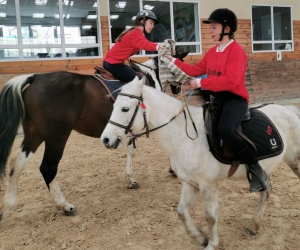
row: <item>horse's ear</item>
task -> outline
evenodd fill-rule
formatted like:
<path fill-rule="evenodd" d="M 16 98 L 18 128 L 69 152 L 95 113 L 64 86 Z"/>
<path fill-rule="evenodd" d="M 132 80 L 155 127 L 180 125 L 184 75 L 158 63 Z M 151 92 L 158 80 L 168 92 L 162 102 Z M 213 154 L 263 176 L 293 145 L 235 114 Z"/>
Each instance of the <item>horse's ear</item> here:
<path fill-rule="evenodd" d="M 176 52 L 176 55 L 174 57 L 179 59 L 179 60 L 183 61 L 183 57 L 184 59 L 189 53 L 189 51 L 181 53 Z"/>

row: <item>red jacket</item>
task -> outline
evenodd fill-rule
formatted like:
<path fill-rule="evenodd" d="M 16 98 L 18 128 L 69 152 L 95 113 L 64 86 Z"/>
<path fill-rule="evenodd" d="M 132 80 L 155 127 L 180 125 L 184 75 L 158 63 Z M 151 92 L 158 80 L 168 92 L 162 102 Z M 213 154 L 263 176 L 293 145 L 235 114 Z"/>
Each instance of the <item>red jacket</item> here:
<path fill-rule="evenodd" d="M 217 52 L 218 46 L 212 47 L 205 55 L 201 61 L 194 65 L 190 65 L 182 62 L 176 58 L 175 64 L 182 70 L 187 74 L 191 76 L 199 76 L 207 74 L 207 78 L 201 79 L 201 88 L 206 90 L 210 90 L 214 92 L 228 91 L 244 98 L 249 102 L 249 94 L 245 85 L 245 77 L 246 71 L 247 57 L 242 47 L 235 41 L 227 46 L 223 52 Z"/>
<path fill-rule="evenodd" d="M 157 44 L 149 41 L 146 39 L 140 28 L 136 27 L 136 28 L 132 30 L 127 33 L 122 37 L 121 41 L 115 43 L 115 45 L 107 52 L 105 57 L 104 60 L 109 63 L 112 64 L 123 63 L 131 56 L 135 54 L 141 49 L 148 51 L 156 51 L 156 48 Z"/>

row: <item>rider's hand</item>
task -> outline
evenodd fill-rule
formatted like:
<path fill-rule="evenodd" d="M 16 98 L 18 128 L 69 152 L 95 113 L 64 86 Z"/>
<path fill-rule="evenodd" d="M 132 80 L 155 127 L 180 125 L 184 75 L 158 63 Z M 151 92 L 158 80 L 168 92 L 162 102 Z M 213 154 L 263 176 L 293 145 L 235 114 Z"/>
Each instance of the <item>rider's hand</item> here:
<path fill-rule="evenodd" d="M 171 61 L 173 60 L 173 57 L 170 55 L 165 55 L 163 56 L 167 58 Z"/>
<path fill-rule="evenodd" d="M 196 78 L 190 81 L 190 89 L 193 90 L 201 87 L 201 80 L 197 78 Z"/>
<path fill-rule="evenodd" d="M 159 44 L 158 50 L 164 49 L 166 47 L 162 44 Z"/>

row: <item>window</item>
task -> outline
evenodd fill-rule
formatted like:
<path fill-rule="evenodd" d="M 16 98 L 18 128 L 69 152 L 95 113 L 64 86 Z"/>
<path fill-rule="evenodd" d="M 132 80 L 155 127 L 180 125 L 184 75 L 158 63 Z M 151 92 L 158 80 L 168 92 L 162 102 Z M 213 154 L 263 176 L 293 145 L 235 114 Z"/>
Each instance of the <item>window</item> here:
<path fill-rule="evenodd" d="M 83 57 L 95 57 L 101 54 L 101 46 L 99 18 L 99 12 L 97 0 L 74 1 L 68 0 L 17 0 L 15 1 L 5 1 L 0 3 L 0 60 L 30 60 L 43 59 L 48 60 L 52 58 Z"/>
<path fill-rule="evenodd" d="M 182 2 L 170 0 L 169 1 L 133 0 L 120 1 L 118 0 L 107 0 L 109 5 L 110 17 L 110 40 L 112 47 L 115 41 L 115 40 L 124 29 L 134 26 L 135 24 L 134 20 L 136 15 L 140 10 L 147 9 L 151 10 L 155 14 L 159 21 L 159 24 L 156 24 L 152 32 L 146 36 L 149 41 L 161 43 L 166 39 L 172 39 L 176 41 L 177 49 L 180 52 L 188 51 L 191 53 L 201 53 L 199 14 L 199 2 Z M 138 54 L 152 54 L 153 52 L 142 51 Z"/>
<path fill-rule="evenodd" d="M 291 7 L 275 6 L 262 6 L 252 5 L 252 28 L 253 52 L 257 51 L 264 52 L 269 51 L 288 50 L 293 51 L 292 23 L 291 12 Z"/>

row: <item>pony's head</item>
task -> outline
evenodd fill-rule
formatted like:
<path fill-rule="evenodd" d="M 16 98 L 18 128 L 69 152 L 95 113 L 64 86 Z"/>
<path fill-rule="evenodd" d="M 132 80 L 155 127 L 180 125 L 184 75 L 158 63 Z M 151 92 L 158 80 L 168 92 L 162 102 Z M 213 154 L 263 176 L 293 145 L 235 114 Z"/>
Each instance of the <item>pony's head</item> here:
<path fill-rule="evenodd" d="M 145 126 L 145 121 L 147 121 L 147 117 L 143 118 L 149 114 L 145 112 L 145 108 L 142 97 L 142 90 L 144 86 L 145 82 L 145 78 L 139 80 L 137 76 L 135 79 L 122 87 L 122 89 L 117 98 L 114 104 L 114 108 L 109 121 L 106 126 L 102 134 L 100 139 L 104 144 L 108 148 L 112 148 L 116 149 L 121 147 L 123 143 L 122 142 L 124 138 L 137 133 L 142 130 Z"/>

